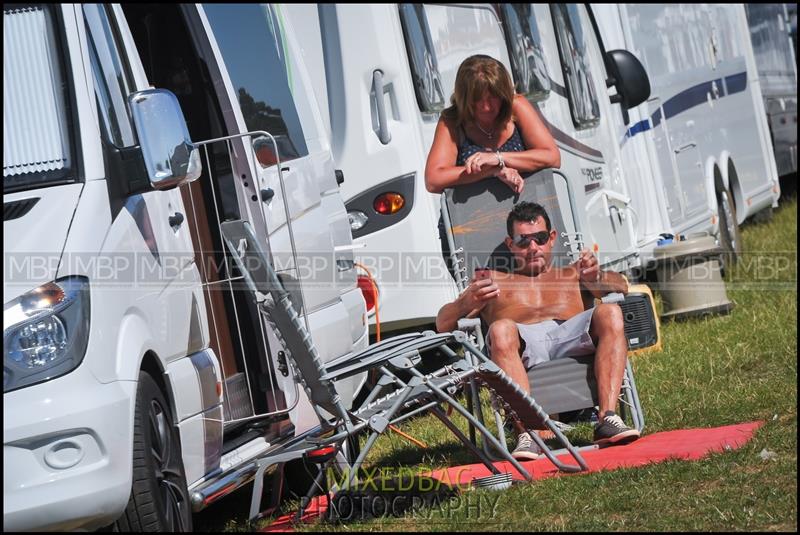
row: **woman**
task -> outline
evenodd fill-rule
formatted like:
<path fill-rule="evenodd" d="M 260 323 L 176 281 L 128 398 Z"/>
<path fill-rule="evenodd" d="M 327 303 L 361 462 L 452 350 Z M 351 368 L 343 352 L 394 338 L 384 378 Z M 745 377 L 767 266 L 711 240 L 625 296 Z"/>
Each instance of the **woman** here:
<path fill-rule="evenodd" d="M 435 132 L 434 140 L 428 156 L 425 173 L 426 187 L 431 193 L 440 193 L 446 188 L 475 182 L 490 177 L 497 177 L 517 194 L 522 192 L 525 183 L 519 173 L 527 174 L 545 168 L 558 168 L 560 164 L 560 153 L 553 138 L 535 110 L 524 96 L 515 94 L 511 78 L 502 63 L 486 55 L 475 55 L 466 59 L 459 67 L 451 106 L 443 111 Z"/>

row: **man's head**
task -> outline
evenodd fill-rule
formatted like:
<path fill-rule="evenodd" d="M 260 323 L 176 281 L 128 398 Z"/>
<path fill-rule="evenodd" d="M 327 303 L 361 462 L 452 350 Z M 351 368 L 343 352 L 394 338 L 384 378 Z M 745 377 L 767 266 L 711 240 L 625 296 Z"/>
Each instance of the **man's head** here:
<path fill-rule="evenodd" d="M 507 219 L 507 226 L 508 236 L 505 241 L 507 246 L 514 256 L 516 264 L 515 268 L 516 272 L 535 276 L 547 270 L 550 266 L 552 255 L 552 248 L 555 242 L 556 232 L 551 226 L 549 218 L 545 210 L 541 205 L 531 202 L 522 202 L 514 206 Z"/>

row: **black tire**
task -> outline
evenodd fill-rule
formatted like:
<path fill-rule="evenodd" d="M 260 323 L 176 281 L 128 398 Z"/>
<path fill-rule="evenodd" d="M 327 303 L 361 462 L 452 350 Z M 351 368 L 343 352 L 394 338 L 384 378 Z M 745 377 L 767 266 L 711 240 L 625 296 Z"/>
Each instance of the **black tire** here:
<path fill-rule="evenodd" d="M 736 264 L 742 252 L 742 241 L 740 232 L 736 217 L 735 207 L 732 196 L 729 190 L 722 189 L 717 192 L 717 202 L 719 222 L 719 240 L 722 251 L 721 260 L 723 270 L 726 270 Z"/>
<path fill-rule="evenodd" d="M 115 524 L 115 531 L 147 531 L 192 532 L 192 512 L 185 478 L 178 431 L 174 425 L 165 397 L 152 377 L 145 372 L 140 372 L 135 410 L 133 452 L 133 478 L 131 495 L 125 511 Z"/>

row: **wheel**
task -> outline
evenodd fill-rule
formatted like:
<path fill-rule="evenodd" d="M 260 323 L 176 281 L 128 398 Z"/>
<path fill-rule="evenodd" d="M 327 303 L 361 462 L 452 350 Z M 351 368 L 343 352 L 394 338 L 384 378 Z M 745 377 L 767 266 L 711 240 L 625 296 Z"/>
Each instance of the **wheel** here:
<path fill-rule="evenodd" d="M 192 531 L 192 514 L 183 465 L 177 428 L 173 424 L 168 405 L 160 389 L 151 376 L 145 372 L 140 372 L 135 410 L 133 452 L 133 478 L 131 495 L 125 511 L 115 524 L 117 531 L 154 531 L 185 532 Z"/>
<path fill-rule="evenodd" d="M 722 251 L 721 259 L 723 270 L 726 270 L 737 262 L 742 250 L 742 243 L 741 236 L 736 218 L 735 208 L 730 191 L 725 188 L 717 192 L 717 199 L 719 223 L 719 240 Z"/>

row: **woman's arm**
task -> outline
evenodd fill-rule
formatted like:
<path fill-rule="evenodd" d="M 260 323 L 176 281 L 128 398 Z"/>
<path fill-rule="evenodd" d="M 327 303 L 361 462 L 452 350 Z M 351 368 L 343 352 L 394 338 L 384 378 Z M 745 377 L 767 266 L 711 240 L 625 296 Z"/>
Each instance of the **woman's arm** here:
<path fill-rule="evenodd" d="M 445 123 L 444 119 L 440 119 L 436 128 L 433 143 L 428 155 L 425 171 L 425 184 L 428 191 L 434 193 L 441 193 L 445 188 L 472 183 L 497 174 L 500 165 L 490 166 L 485 166 L 478 172 L 468 173 L 465 167 L 454 165 L 458 155 L 458 149 L 453 130 Z"/>
<path fill-rule="evenodd" d="M 515 169 L 522 173 L 528 173 L 547 168 L 559 168 L 561 163 L 560 152 L 551 134 L 538 113 L 524 96 L 518 94 L 513 101 L 512 111 L 522 135 L 525 146 L 531 148 L 521 152 L 503 152 L 502 155 L 506 165 Z"/>

